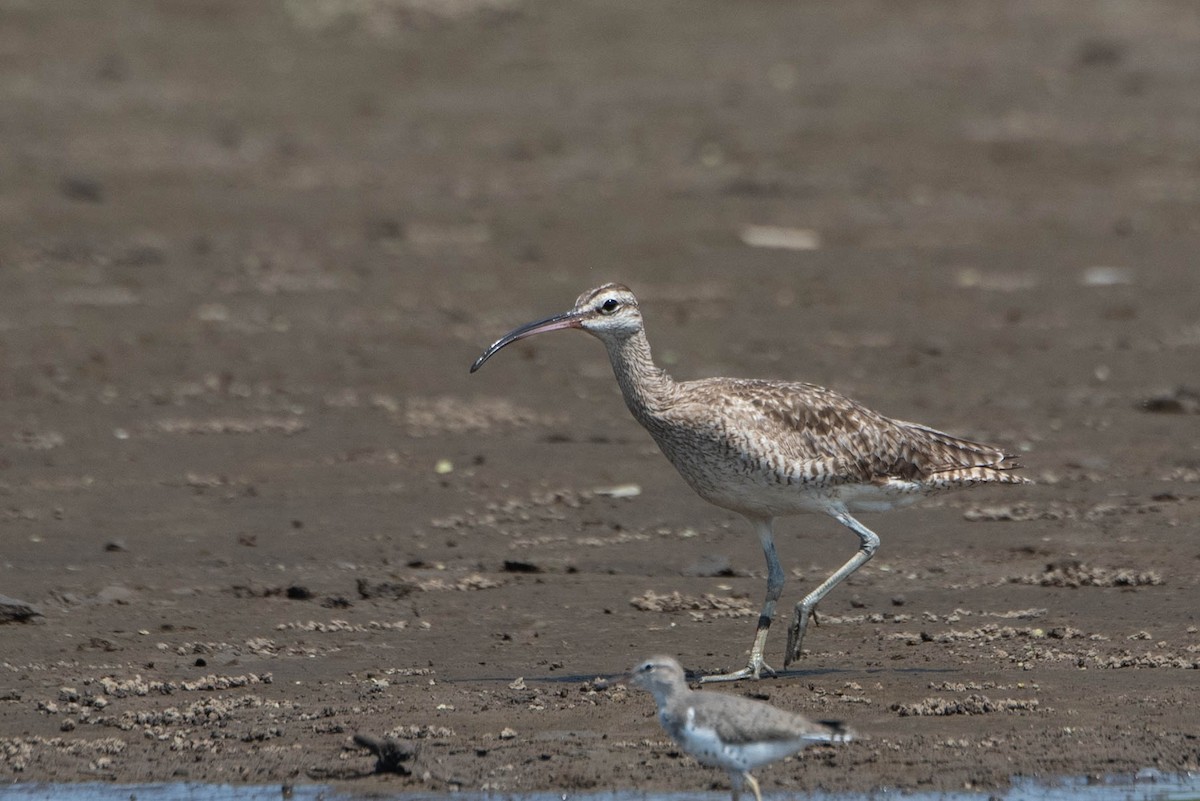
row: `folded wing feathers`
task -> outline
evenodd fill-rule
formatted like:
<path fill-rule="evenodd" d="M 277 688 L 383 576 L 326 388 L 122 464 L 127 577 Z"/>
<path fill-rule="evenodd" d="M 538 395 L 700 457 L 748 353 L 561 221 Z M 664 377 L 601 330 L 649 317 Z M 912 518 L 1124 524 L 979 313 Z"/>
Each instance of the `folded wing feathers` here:
<path fill-rule="evenodd" d="M 761 702 L 745 699 L 747 706 L 741 710 L 750 714 L 732 716 L 719 709 L 706 709 L 706 701 L 712 699 L 699 692 L 696 706 L 697 723 L 713 728 L 724 742 L 734 744 L 761 741 L 781 741 L 834 742 L 849 738 L 849 734 L 840 722 L 827 722 L 815 723 L 793 713 L 785 711 Z"/>
<path fill-rule="evenodd" d="M 996 471 L 1005 471 L 1018 469 L 1022 467 L 1015 456 L 995 447 L 956 437 L 928 427 L 917 424 L 903 422 L 898 425 L 912 432 L 914 436 L 925 440 L 927 444 L 922 450 L 929 460 L 928 472 L 939 473 L 970 468 L 983 468 Z"/>
<path fill-rule="evenodd" d="M 707 403 L 726 406 L 727 412 L 744 419 L 755 419 L 762 438 L 787 461 L 797 463 L 822 460 L 837 464 L 836 474 L 857 476 L 857 480 L 928 480 L 938 483 L 984 482 L 1027 483 L 1024 479 L 1004 473 L 1021 467 L 1015 457 L 998 448 L 956 437 L 926 426 L 887 418 L 840 394 L 817 385 L 746 380 L 715 379 L 696 382 L 692 385 L 710 384 Z"/>

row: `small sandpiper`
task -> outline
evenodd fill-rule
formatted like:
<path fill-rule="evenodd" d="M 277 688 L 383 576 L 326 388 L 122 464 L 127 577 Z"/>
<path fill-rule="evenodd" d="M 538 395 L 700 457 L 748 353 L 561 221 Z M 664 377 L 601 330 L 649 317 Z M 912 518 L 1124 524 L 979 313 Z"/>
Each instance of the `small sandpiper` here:
<path fill-rule="evenodd" d="M 665 730 L 680 747 L 702 764 L 727 770 L 731 779 L 733 801 L 738 801 L 743 784 L 748 783 L 757 801 L 762 801 L 759 783 L 751 774 L 751 770 L 794 754 L 814 743 L 848 742 L 854 735 L 839 721 L 815 722 L 757 700 L 708 691 L 693 691 L 688 686 L 683 668 L 673 657 L 655 656 L 641 663 L 630 672 L 628 681 L 654 695 L 658 709 L 658 717 Z"/>

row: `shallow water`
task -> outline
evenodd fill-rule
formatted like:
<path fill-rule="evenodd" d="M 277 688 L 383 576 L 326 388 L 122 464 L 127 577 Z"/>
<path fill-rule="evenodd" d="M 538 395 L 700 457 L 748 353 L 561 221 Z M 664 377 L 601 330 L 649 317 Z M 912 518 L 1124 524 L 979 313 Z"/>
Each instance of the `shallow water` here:
<path fill-rule="evenodd" d="M 569 794 L 548 792 L 521 794 L 464 792 L 460 793 L 402 792 L 384 796 L 374 792 L 362 795 L 337 790 L 325 785 L 298 785 L 285 788 L 278 785 L 235 785 L 188 783 L 133 784 L 77 783 L 73 784 L 18 783 L 0 786 L 0 801 L 358 801 L 386 799 L 393 801 L 592 801 L 728 801 L 728 792 L 679 793 L 652 793 L 633 791 Z M 1102 779 L 1070 778 L 1049 782 L 1015 778 L 1011 786 L 1003 791 L 977 792 L 928 793 L 881 790 L 868 793 L 814 793 L 804 794 L 766 793 L 764 797 L 776 799 L 802 798 L 806 801 L 882 801 L 889 799 L 908 801 L 1200 801 L 1200 774 L 1165 775 L 1149 769 L 1135 776 L 1107 777 Z"/>

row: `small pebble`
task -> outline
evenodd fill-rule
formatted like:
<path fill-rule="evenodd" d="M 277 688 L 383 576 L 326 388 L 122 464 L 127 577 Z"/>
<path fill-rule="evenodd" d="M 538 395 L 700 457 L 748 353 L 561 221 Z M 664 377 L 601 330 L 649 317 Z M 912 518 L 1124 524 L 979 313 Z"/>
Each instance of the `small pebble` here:
<path fill-rule="evenodd" d="M 819 249 L 821 244 L 820 234 L 813 229 L 795 228 L 765 225 L 747 225 L 740 232 L 739 237 L 744 245 L 758 248 L 809 251 Z"/>
<path fill-rule="evenodd" d="M 636 497 L 641 494 L 641 487 L 636 484 L 626 484 L 603 488 L 598 488 L 594 490 L 594 494 L 616 498 L 627 498 Z"/>
<path fill-rule="evenodd" d="M 1132 270 L 1122 267 L 1100 266 L 1086 268 L 1081 274 L 1080 283 L 1086 286 L 1105 286 L 1134 284 L 1134 276 Z"/>
<path fill-rule="evenodd" d="M 118 585 L 111 585 L 101 589 L 96 595 L 96 599 L 101 603 L 128 604 L 133 600 L 135 593 L 128 588 Z"/>
<path fill-rule="evenodd" d="M 89 177 L 76 175 L 64 177 L 60 183 L 59 188 L 62 195 L 72 200 L 91 203 L 101 203 L 104 199 L 104 187 L 99 181 Z"/>

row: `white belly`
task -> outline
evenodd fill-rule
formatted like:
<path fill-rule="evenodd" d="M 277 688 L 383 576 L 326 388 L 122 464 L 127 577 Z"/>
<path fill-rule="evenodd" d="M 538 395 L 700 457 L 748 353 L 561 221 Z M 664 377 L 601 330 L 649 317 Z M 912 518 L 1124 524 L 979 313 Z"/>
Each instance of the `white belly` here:
<path fill-rule="evenodd" d="M 745 772 L 794 754 L 810 744 L 802 739 L 731 744 L 723 743 L 714 729 L 696 725 L 694 709 L 688 708 L 685 725 L 681 729 L 679 743 L 686 751 L 704 765 Z"/>
<path fill-rule="evenodd" d="M 726 482 L 717 487 L 693 483 L 693 488 L 704 498 L 715 505 L 755 516 L 784 516 L 808 513 L 832 514 L 843 510 L 851 513 L 866 512 L 881 512 L 911 505 L 925 497 L 927 489 L 916 483 L 894 480 L 881 484 L 840 484 L 832 485 L 767 483 L 750 475 Z"/>

